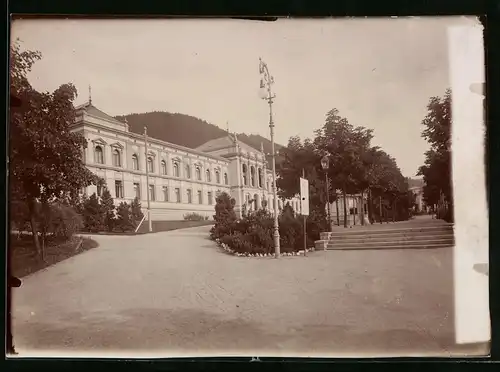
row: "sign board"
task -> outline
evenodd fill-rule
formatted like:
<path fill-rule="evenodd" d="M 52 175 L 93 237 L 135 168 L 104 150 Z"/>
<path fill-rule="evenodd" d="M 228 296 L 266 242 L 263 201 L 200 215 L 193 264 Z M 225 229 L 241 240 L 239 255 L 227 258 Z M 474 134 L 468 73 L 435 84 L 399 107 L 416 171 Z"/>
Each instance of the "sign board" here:
<path fill-rule="evenodd" d="M 301 214 L 305 216 L 309 216 L 309 184 L 307 179 L 301 178 L 300 179 L 300 188 L 301 208 Z"/>

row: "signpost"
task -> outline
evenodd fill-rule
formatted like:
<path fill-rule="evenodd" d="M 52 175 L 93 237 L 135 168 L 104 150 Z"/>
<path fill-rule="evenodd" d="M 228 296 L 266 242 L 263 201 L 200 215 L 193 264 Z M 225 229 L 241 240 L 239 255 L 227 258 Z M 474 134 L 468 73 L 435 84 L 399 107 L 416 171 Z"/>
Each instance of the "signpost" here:
<path fill-rule="evenodd" d="M 307 179 L 305 179 L 305 171 L 303 170 L 302 178 L 300 178 L 300 186 L 301 208 L 301 213 L 303 217 L 304 231 L 304 255 L 306 255 L 307 249 L 307 238 L 306 219 L 309 214 L 309 184 Z"/>

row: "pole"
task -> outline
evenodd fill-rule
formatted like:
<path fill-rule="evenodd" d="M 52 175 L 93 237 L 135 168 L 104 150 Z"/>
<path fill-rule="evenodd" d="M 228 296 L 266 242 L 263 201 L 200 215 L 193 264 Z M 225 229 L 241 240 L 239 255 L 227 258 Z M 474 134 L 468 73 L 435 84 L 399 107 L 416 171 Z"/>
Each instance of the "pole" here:
<path fill-rule="evenodd" d="M 303 213 L 303 220 L 304 238 L 304 257 L 307 253 L 307 238 L 306 217 Z M 305 171 L 303 167 L 302 172 L 302 176 L 305 180 Z"/>
<path fill-rule="evenodd" d="M 273 196 L 274 200 L 273 204 L 274 208 L 274 232 L 273 234 L 275 250 L 275 258 L 278 259 L 280 255 L 280 239 L 279 232 L 278 209 L 277 189 L 276 182 L 276 167 L 274 135 L 274 127 L 272 106 L 274 95 L 271 90 L 271 86 L 274 82 L 274 78 L 270 74 L 266 63 L 260 59 L 260 73 L 264 74 L 265 84 L 267 87 L 267 97 L 265 97 L 269 106 L 269 122 L 271 141 L 272 161 L 273 183 Z M 263 80 L 261 81 L 261 88 L 265 88 Z"/>
<path fill-rule="evenodd" d="M 275 257 L 279 259 L 280 253 L 280 241 L 278 219 L 278 205 L 276 185 L 276 165 L 275 154 L 274 131 L 274 126 L 272 112 L 272 99 L 273 98 L 269 97 L 270 119 L 270 127 L 271 143 L 272 153 L 273 187 L 274 209 L 274 231 L 273 238 L 274 236 L 275 253 Z"/>
<path fill-rule="evenodd" d="M 147 199 L 147 210 L 148 222 L 149 232 L 152 232 L 151 209 L 150 206 L 150 200 L 149 183 L 149 179 L 148 158 L 148 152 L 147 154 L 148 148 L 147 133 L 147 129 L 148 128 L 144 127 L 144 132 L 145 150 L 146 170 L 146 179 Z"/>
<path fill-rule="evenodd" d="M 330 206 L 329 187 L 329 182 L 327 170 L 325 170 L 326 189 L 327 203 L 328 222 L 328 231 L 331 232 L 331 223 L 330 210 Z"/>

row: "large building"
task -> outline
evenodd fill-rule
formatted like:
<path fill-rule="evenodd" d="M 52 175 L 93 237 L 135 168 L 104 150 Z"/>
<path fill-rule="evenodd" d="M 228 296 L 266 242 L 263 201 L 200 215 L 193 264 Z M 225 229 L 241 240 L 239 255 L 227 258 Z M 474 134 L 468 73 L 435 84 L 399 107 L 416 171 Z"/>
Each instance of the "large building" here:
<path fill-rule="evenodd" d="M 145 136 L 130 132 L 127 122 L 120 121 L 100 110 L 90 102 L 76 108 L 76 119 L 72 131 L 81 133 L 88 142 L 83 158 L 86 166 L 93 172 L 104 179 L 111 194 L 117 204 L 123 201 L 130 202 L 137 196 L 141 201 L 142 206 L 146 208 L 147 192 L 149 188 L 152 220 L 182 220 L 187 213 L 196 213 L 212 218 L 216 195 L 220 192 L 228 192 L 236 201 L 235 209 L 240 216 L 243 210 L 254 210 L 266 206 L 273 213 L 272 175 L 263 149 L 258 150 L 239 141 L 236 136 L 231 134 L 208 142 L 195 149 L 188 148 L 149 137 L 146 151 Z M 300 210 L 299 197 L 287 201 L 277 200 L 280 208 L 288 201 L 296 212 Z M 89 195 L 93 193 L 100 195 L 103 189 L 91 185 L 84 192 Z M 146 166 L 149 174 L 149 185 L 147 181 Z"/>

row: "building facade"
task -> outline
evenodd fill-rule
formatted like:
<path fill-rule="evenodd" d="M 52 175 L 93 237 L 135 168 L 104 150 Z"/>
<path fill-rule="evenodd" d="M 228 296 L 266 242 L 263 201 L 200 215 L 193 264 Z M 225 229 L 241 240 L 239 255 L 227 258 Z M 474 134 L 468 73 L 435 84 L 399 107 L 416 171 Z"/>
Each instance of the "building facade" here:
<path fill-rule="evenodd" d="M 91 171 L 105 180 L 108 189 L 117 204 L 124 201 L 130 203 L 136 196 L 141 200 L 142 208 L 146 207 L 148 189 L 150 194 L 151 215 L 153 220 L 182 220 L 186 214 L 194 212 L 212 218 L 214 211 L 215 199 L 218 193 L 227 191 L 236 201 L 235 211 L 240 215 L 245 210 L 253 210 L 266 207 L 273 212 L 272 183 L 272 172 L 268 169 L 266 156 L 263 152 L 240 142 L 234 134 L 207 142 L 195 149 L 188 148 L 149 137 L 146 144 L 146 137 L 129 131 L 128 124 L 116 119 L 95 107 L 91 101 L 76 108 L 76 119 L 72 131 L 81 133 L 88 143 L 83 155 L 84 163 Z M 289 201 L 296 211 L 300 209 L 299 198 L 286 201 L 279 200 L 279 208 Z M 103 190 L 95 186 L 91 186 L 82 191 L 89 195 L 95 192 L 99 197 Z M 146 168 L 149 178 L 149 185 L 147 181 Z"/>

